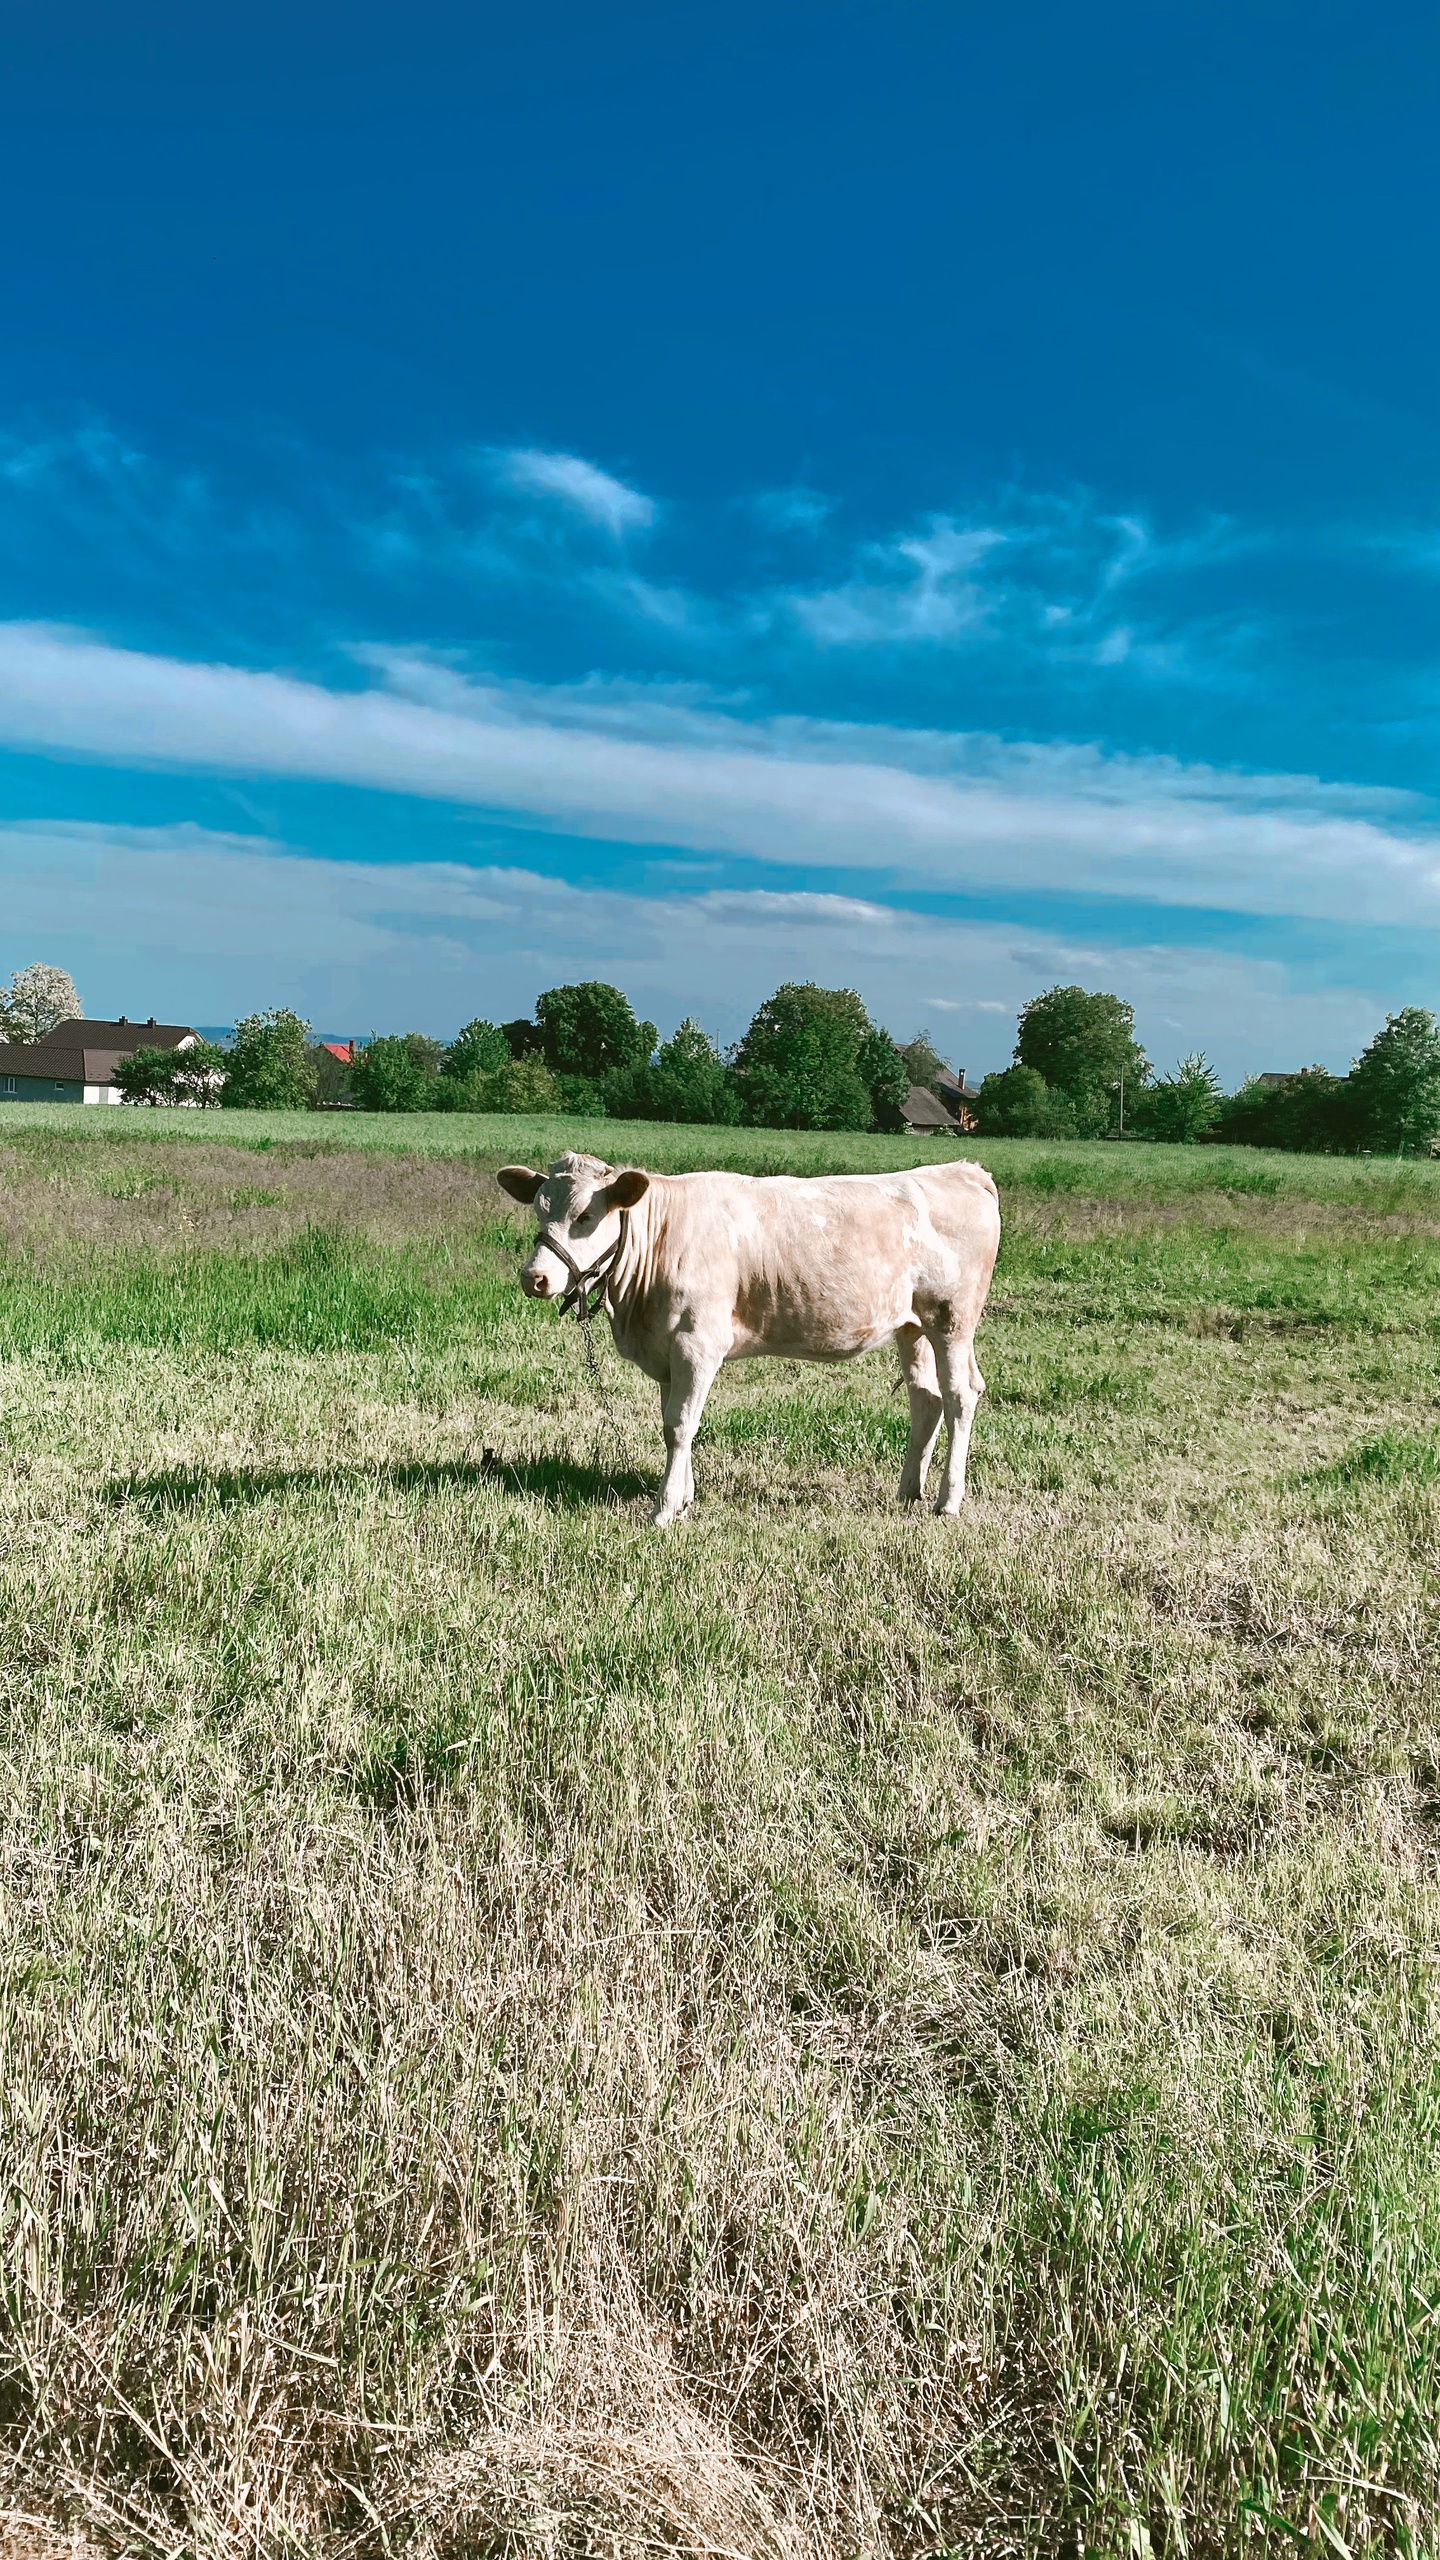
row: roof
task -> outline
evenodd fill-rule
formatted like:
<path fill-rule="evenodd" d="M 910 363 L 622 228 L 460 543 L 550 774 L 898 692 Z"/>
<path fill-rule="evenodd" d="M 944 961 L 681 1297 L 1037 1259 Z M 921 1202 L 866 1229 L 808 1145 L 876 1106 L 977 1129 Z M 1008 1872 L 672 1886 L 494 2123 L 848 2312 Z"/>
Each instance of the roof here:
<path fill-rule="evenodd" d="M 77 1018 L 58 1023 L 42 1040 L 34 1043 L 0 1042 L 0 1073 L 40 1080 L 102 1084 L 112 1081 L 117 1061 L 143 1047 L 180 1048 L 197 1036 L 188 1025 Z"/>
<path fill-rule="evenodd" d="M 943 1131 L 953 1133 L 957 1126 L 954 1116 L 929 1088 L 911 1085 L 902 1110 L 906 1126 L 912 1129 Z"/>
<path fill-rule="evenodd" d="M 943 1093 L 968 1101 L 974 1101 L 979 1099 L 978 1088 L 971 1086 L 965 1079 L 963 1071 L 958 1074 L 948 1067 L 940 1067 L 933 1082 Z"/>
<path fill-rule="evenodd" d="M 334 1041 L 321 1041 L 319 1047 L 342 1063 L 347 1065 L 353 1063 L 354 1044 Z"/>
<path fill-rule="evenodd" d="M 1299 1071 L 1267 1071 L 1259 1074 L 1254 1080 L 1260 1084 L 1273 1087 L 1287 1086 L 1290 1082 L 1298 1080 Z"/>

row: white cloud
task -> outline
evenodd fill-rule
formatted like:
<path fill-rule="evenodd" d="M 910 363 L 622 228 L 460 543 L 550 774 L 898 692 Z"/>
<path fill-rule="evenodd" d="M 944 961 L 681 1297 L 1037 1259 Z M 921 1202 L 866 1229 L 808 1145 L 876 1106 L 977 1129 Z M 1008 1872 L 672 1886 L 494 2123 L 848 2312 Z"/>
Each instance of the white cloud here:
<path fill-rule="evenodd" d="M 132 763 L 328 780 L 466 804 L 600 840 L 835 869 L 878 870 L 900 884 L 1127 896 L 1185 906 L 1373 924 L 1440 925 L 1440 838 L 1419 812 L 1403 824 L 1387 803 L 1286 776 L 1231 776 L 1162 759 L 1109 759 L 1085 748 L 1005 747 L 983 739 L 953 740 L 947 771 L 928 732 L 906 764 L 903 732 L 884 731 L 874 752 L 864 731 L 787 722 L 765 727 L 652 702 L 644 735 L 586 723 L 571 692 L 549 707 L 541 689 L 480 686 L 422 660 L 384 659 L 385 682 L 347 693 L 284 675 L 164 659 L 33 626 L 0 624 L 0 738 L 11 745 Z"/>
<path fill-rule="evenodd" d="M 609 978 L 664 1029 L 691 1012 L 723 1039 L 736 1036 L 762 997 L 790 976 L 857 986 L 876 1015 L 904 1037 L 937 1012 L 956 1060 L 974 1072 L 1006 1061 L 1019 1005 L 1046 983 L 1075 978 L 1124 991 L 1159 1064 L 1203 1045 L 1228 1077 L 1320 1056 L 1341 1067 L 1377 1028 L 1375 1002 L 1352 990 L 1297 992 L 1279 964 L 1205 950 L 1140 948 L 936 917 L 842 896 L 726 890 L 651 898 L 575 885 L 515 868 L 324 862 L 266 839 L 187 826 L 152 828 L 34 822 L 0 826 L 0 973 L 42 954 L 69 968 L 95 1011 L 219 1023 L 260 1005 L 291 1002 L 327 1033 L 424 1028 L 444 1035 L 477 1012 L 504 1019 L 530 1007 L 539 989 L 576 976 Z"/>
<path fill-rule="evenodd" d="M 648 529 L 656 514 L 653 500 L 586 460 L 566 453 L 534 449 L 514 449 L 503 456 L 504 475 L 515 485 L 554 498 L 572 507 L 606 529 L 618 541 L 628 532 Z"/>
<path fill-rule="evenodd" d="M 923 533 L 901 537 L 891 544 L 869 546 L 859 573 L 838 587 L 791 594 L 788 605 L 813 639 L 824 646 L 865 647 L 897 642 L 944 641 L 987 618 L 992 599 L 970 573 L 1007 538 L 992 528 L 963 528 L 946 519 L 935 518 Z"/>

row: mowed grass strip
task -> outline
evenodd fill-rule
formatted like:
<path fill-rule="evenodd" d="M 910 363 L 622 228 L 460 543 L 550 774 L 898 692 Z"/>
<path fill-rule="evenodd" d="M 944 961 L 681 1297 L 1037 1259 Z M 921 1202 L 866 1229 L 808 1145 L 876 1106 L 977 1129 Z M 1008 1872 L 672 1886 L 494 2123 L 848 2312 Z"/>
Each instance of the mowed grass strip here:
<path fill-rule="evenodd" d="M 1143 1149 L 1015 1150 L 968 1509 L 958 1528 L 893 1510 L 904 1409 L 883 1359 L 835 1372 L 753 1363 L 721 1378 L 699 1450 L 700 1513 L 665 1539 L 642 1521 L 659 1442 L 655 1391 L 606 1357 L 619 1439 L 587 1385 L 577 1337 L 513 1286 L 521 1224 L 495 1215 L 483 1157 L 271 1145 L 117 1141 L 5 1126 L 0 1277 L 0 2035 L 0 2408 L 12 2506 L 79 2520 L 117 2550 L 464 2555 L 531 2547 L 815 2552 L 1429 2551 L 1440 2492 L 1440 2045 L 1440 1707 L 1435 1670 L 1440 1398 L 1428 1168 L 1287 1166 L 1273 1191 Z"/>

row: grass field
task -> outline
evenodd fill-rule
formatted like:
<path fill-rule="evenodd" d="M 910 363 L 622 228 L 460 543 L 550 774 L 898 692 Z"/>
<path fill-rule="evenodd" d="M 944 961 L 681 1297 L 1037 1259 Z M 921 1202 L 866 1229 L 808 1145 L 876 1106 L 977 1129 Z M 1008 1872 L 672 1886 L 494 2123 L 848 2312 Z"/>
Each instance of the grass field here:
<path fill-rule="evenodd" d="M 0 2301 L 0 2510 L 71 2521 L 115 2551 L 470 2560 L 504 2552 L 861 2555 L 1428 2554 L 1440 2547 L 1440 1709 L 1435 1666 L 1440 1489 L 1440 1179 L 1430 1167 L 1106 1146 L 976 1145 L 1000 1183 L 1007 1235 L 979 1355 L 988 1380 L 959 1527 L 893 1509 L 904 1424 L 886 1360 L 832 1372 L 756 1363 L 721 1376 L 697 1450 L 698 1515 L 661 1538 L 643 1520 L 661 1449 L 654 1390 L 604 1354 L 618 1441 L 587 1384 L 578 1336 L 515 1288 L 521 1220 L 488 1177 L 587 1134 L 571 1124 L 97 1113 L 0 1111 Z M 589 1141 L 646 1164 L 858 1169 L 924 1160 L 919 1143 L 609 1126 Z"/>

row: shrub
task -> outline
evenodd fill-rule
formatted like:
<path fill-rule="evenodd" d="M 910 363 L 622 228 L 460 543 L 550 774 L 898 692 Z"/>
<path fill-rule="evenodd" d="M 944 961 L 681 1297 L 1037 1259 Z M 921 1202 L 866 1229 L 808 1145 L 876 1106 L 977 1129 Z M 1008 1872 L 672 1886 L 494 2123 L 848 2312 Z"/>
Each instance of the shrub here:
<path fill-rule="evenodd" d="M 614 1071 L 606 1080 L 605 1097 L 609 1111 L 619 1118 L 708 1125 L 734 1125 L 741 1117 L 741 1099 L 737 1084 L 716 1047 L 696 1021 L 686 1017 L 650 1063 Z"/>
<path fill-rule="evenodd" d="M 1331 1153 L 1343 1151 L 1351 1144 L 1349 1103 L 1344 1083 L 1321 1065 L 1313 1065 L 1279 1085 L 1254 1077 L 1222 1102 L 1214 1124 L 1215 1134 L 1227 1143 Z"/>
<path fill-rule="evenodd" d="M 307 1109 L 313 1105 L 316 1083 L 314 1060 L 308 1048 L 311 1026 L 286 1007 L 242 1018 L 236 1025 L 233 1048 L 227 1053 L 223 1102 L 226 1107 L 262 1109 Z"/>
<path fill-rule="evenodd" d="M 1067 1096 L 1052 1092 L 1036 1069 L 1025 1065 L 1013 1065 L 1007 1070 L 989 1073 L 981 1083 L 977 1116 L 980 1135 L 1022 1137 L 1073 1137 L 1076 1133 L 1075 1112 Z"/>
<path fill-rule="evenodd" d="M 1126 1121 L 1133 1134 L 1164 1143 L 1194 1144 L 1215 1126 L 1225 1100 L 1217 1077 L 1203 1053 L 1193 1053 L 1180 1061 L 1173 1075 L 1137 1089 L 1133 1105 L 1127 1094 Z"/>
<path fill-rule="evenodd" d="M 113 1079 L 126 1104 L 154 1107 L 175 1106 L 212 1107 L 222 1102 L 228 1061 L 224 1052 L 209 1042 L 195 1041 L 182 1050 L 148 1045 L 117 1061 Z"/>
<path fill-rule="evenodd" d="M 437 1070 L 442 1053 L 439 1044 L 421 1033 L 375 1037 L 352 1061 L 349 1082 L 356 1101 L 364 1110 L 389 1113 L 422 1111 L 435 1107 L 439 1078 Z"/>

